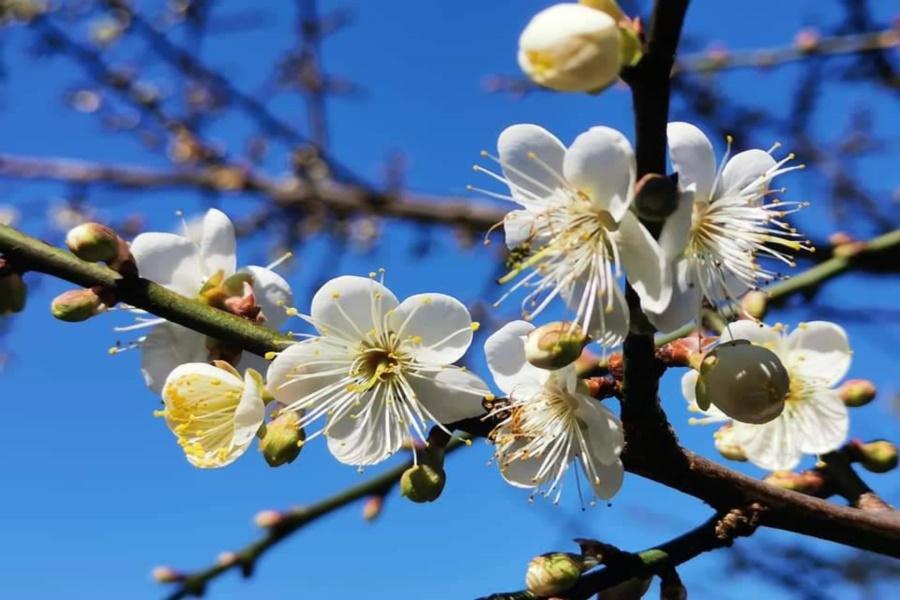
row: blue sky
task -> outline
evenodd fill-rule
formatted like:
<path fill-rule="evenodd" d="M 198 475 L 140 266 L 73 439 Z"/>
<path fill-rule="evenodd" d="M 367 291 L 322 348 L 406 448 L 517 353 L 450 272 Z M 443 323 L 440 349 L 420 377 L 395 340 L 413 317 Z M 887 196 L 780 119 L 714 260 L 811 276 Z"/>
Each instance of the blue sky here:
<path fill-rule="evenodd" d="M 54 322 L 45 307 L 67 285 L 45 278 L 1 344 L 14 358 L 0 377 L 0 398 L 8 426 L 0 441 L 0 535 L 4 540 L 0 596 L 26 600 L 49 598 L 159 598 L 162 591 L 148 576 L 156 563 L 194 569 L 212 562 L 219 551 L 235 549 L 257 536 L 250 519 L 257 510 L 311 503 L 362 479 L 360 474 L 335 462 L 320 444 L 311 444 L 294 464 L 273 471 L 253 451 L 228 469 L 201 472 L 188 466 L 164 424 L 151 416 L 158 400 L 142 385 L 135 351 L 110 358 L 106 350 L 119 336 L 111 328 L 127 319 L 114 313 L 77 326 Z M 632 550 L 660 542 L 702 521 L 709 513 L 698 501 L 630 475 L 612 505 L 581 512 L 573 492 L 557 508 L 545 502 L 528 503 L 526 494 L 507 486 L 487 463 L 490 449 L 481 442 L 449 460 L 447 489 L 438 503 L 421 506 L 390 496 L 381 519 L 367 525 L 357 504 L 314 524 L 266 557 L 249 583 L 232 574 L 213 584 L 208 597 L 247 599 L 276 594 L 309 597 L 465 598 L 520 586 L 528 559 L 543 551 L 572 548 L 571 537 L 596 537 Z M 401 148 L 410 156 L 409 186 L 416 191 L 462 195 L 475 178 L 469 167 L 506 125 L 537 121 L 568 141 L 592 124 L 607 124 L 631 133 L 628 92 L 616 88 L 598 97 L 536 94 L 519 101 L 481 91 L 484 75 L 515 72 L 515 40 L 530 16 L 549 2 L 360 2 L 328 0 L 324 8 L 352 7 L 357 21 L 325 43 L 327 70 L 364 85 L 364 98 L 334 100 L 329 109 L 334 153 L 359 173 L 374 180 L 387 153 Z M 3 39 L 7 79 L 0 83 L 0 152 L 165 166 L 165 158 L 144 149 L 129 135 L 105 135 L 95 118 L 62 109 L 59 92 L 84 80 L 77 66 L 63 57 L 36 62 L 24 54 L 29 38 L 19 29 Z M 321 273 L 366 273 L 378 266 L 388 269 L 388 285 L 400 296 L 438 290 L 471 302 L 481 296 L 492 270 L 489 250 L 459 248 L 449 233 L 435 233 L 433 253 L 421 259 L 410 251 L 419 234 L 404 224 L 387 223 L 382 245 L 370 253 L 350 252 L 336 260 L 323 240 L 308 245 L 289 274 L 300 309 L 307 309 L 309 291 Z M 688 16 L 686 34 L 740 48 L 785 44 L 802 25 L 832 26 L 840 17 L 837 2 L 812 1 L 695 2 Z M 897 390 L 890 350 L 900 342 L 895 322 L 844 322 L 856 351 L 851 376 L 873 378 L 882 393 L 877 403 L 853 412 L 852 435 L 866 439 L 894 435 L 897 421 L 890 404 Z M 271 3 L 262 29 L 211 37 L 204 45 L 203 60 L 234 77 L 245 90 L 259 89 L 294 27 L 292 3 Z M 861 173 L 887 191 L 899 183 L 884 167 L 897 163 L 896 103 L 865 85 L 831 91 L 814 127 L 827 135 L 842 128 L 848 112 L 862 106 L 874 113 L 889 144 L 882 159 L 865 162 Z M 174 229 L 176 210 L 201 213 L 209 200 L 187 192 L 139 193 L 96 189 L 89 199 L 109 219 L 142 211 L 151 229 Z M 729 75 L 724 84 L 741 98 L 784 114 L 795 68 Z M 67 191 L 62 185 L 0 182 L 0 202 L 12 203 L 28 215 L 22 228 L 44 237 L 53 237 L 40 216 Z M 738 578 L 746 588 L 721 590 L 720 556 L 702 557 L 681 569 L 694 597 L 741 598 L 752 591 L 787 599 L 785 591 Z M 900 284 L 853 275 L 827 286 L 823 298 L 835 305 L 891 308 Z M 684 445 L 713 457 L 712 429 L 690 428 L 677 385 L 681 373 L 669 373 L 663 382 L 664 403 Z M 836 229 L 826 209 L 815 204 L 820 187 L 813 178 L 793 174 L 786 179 L 792 194 L 814 202 L 801 222 L 818 235 Z M 211 133 L 236 148 L 252 130 L 246 119 L 225 118 Z M 303 128 L 305 114 L 296 98 L 286 95 L 273 99 L 272 110 Z M 894 474 L 866 477 L 890 502 L 900 503 L 900 477 Z M 266 263 L 266 241 L 257 235 L 240 249 L 240 264 Z M 231 215 L 247 214 L 260 203 L 251 197 L 225 196 L 220 205 Z M 770 317 L 790 323 L 814 317 L 800 304 Z M 746 545 L 786 539 L 782 533 L 762 532 Z M 285 170 L 284 156 L 278 152 L 265 165 L 273 173 Z M 900 5 L 879 2 L 880 16 L 887 20 Z M 484 374 L 481 347 L 472 347 L 474 365 Z M 255 3 L 233 1 L 223 11 L 239 11 Z M 500 289 L 488 286 L 487 299 L 497 299 Z M 149 75 L 165 85 L 163 70 Z M 830 553 L 839 548 L 816 543 Z M 834 596 L 853 597 L 839 588 Z"/>

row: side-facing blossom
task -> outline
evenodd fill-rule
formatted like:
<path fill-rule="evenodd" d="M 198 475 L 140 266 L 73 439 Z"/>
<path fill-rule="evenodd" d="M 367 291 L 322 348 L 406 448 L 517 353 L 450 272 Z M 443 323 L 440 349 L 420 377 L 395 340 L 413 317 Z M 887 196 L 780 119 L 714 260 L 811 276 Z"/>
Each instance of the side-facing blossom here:
<path fill-rule="evenodd" d="M 289 346 L 274 359 L 267 374 L 268 386 L 285 411 L 302 411 L 301 427 L 323 418 L 326 424 L 307 439 L 325 433 L 330 451 L 339 461 L 353 465 L 377 464 L 398 450 L 411 434 L 425 441 L 427 421 L 445 424 L 484 413 L 481 400 L 490 393 L 480 378 L 453 363 L 462 358 L 471 343 L 473 330 L 477 328 L 464 305 L 450 296 L 432 293 L 414 295 L 400 303 L 392 292 L 373 277 L 340 276 L 324 284 L 313 297 L 309 321 L 319 334 Z"/>
<path fill-rule="evenodd" d="M 265 411 L 264 395 L 265 390 L 261 375 L 252 369 L 247 369 L 242 380 L 238 372 L 225 363 L 220 363 L 216 366 L 205 363 L 189 363 L 178 366 L 167 377 L 162 389 L 162 399 L 166 407 L 155 414 L 165 418 L 167 425 L 176 437 L 190 464 L 200 468 L 217 468 L 230 464 L 246 451 L 263 422 Z"/>
<path fill-rule="evenodd" d="M 537 368 L 528 363 L 525 356 L 525 340 L 535 326 L 524 321 L 512 321 L 488 338 L 485 348 L 488 364 L 497 387 L 508 396 L 510 406 L 499 409 L 507 415 L 491 434 L 502 476 L 512 485 L 536 490 L 546 496 L 554 493 L 557 501 L 561 495 L 563 479 L 573 461 L 578 461 L 595 497 L 608 500 L 620 489 L 625 471 L 619 457 L 624 443 L 621 425 L 614 414 L 589 394 L 585 385 L 577 378 L 574 365 L 552 371 Z"/>
<path fill-rule="evenodd" d="M 791 252 L 809 248 L 801 236 L 784 221 L 784 217 L 802 207 L 801 203 L 780 201 L 772 196 L 778 191 L 770 188 L 774 177 L 802 167 L 785 165 L 793 156 L 776 161 L 769 152 L 757 149 L 741 152 L 728 159 L 727 153 L 718 169 L 711 142 L 696 126 L 682 122 L 673 122 L 668 125 L 668 138 L 671 161 L 678 176 L 680 192 L 679 206 L 664 225 L 658 241 L 672 268 L 673 292 L 668 306 L 662 312 L 648 306 L 648 316 L 660 330 L 670 331 L 698 317 L 704 298 L 714 306 L 738 298 L 751 289 L 778 278 L 778 273 L 760 264 L 759 259 L 771 259 L 793 267 Z"/>
<path fill-rule="evenodd" d="M 502 176 L 479 166 L 474 167 L 508 185 L 511 195 L 488 194 L 516 202 L 521 208 L 508 213 L 503 221 L 507 245 L 512 249 L 525 250 L 527 255 L 507 278 L 511 278 L 531 268 L 511 289 L 528 288 L 530 292 L 523 302 L 524 317 L 529 319 L 540 313 L 554 298 L 560 295 L 576 313 L 576 321 L 592 338 L 607 346 L 619 344 L 628 332 L 629 312 L 621 284 L 624 274 L 638 294 L 645 310 L 662 311 L 669 303 L 671 287 L 664 257 L 657 243 L 629 209 L 634 197 L 636 165 L 632 146 L 621 133 L 608 127 L 595 127 L 581 134 L 568 149 L 553 135 L 537 125 L 521 124 L 503 130 L 498 140 L 498 157 L 491 157 L 501 166 Z"/>
<path fill-rule="evenodd" d="M 728 431 L 728 446 L 742 450 L 747 459 L 762 468 L 772 470 L 790 470 L 798 464 L 803 454 L 817 455 L 837 449 L 846 439 L 849 423 L 848 412 L 835 387 L 848 371 L 851 359 L 851 352 L 846 334 L 842 328 L 830 322 L 818 321 L 800 324 L 788 335 L 785 327 L 778 325 L 771 327 L 748 320 L 740 320 L 730 324 L 721 337 L 721 341 L 744 340 L 764 347 L 775 353 L 788 371 L 790 381 L 784 409 L 778 417 L 764 424 L 752 424 L 732 421 L 713 405 L 705 412 L 698 407 L 696 395 L 697 371 L 691 371 L 682 378 L 682 390 L 691 410 L 706 415 L 699 419 L 692 419 L 692 423 L 732 422 L 732 427 Z"/>
<path fill-rule="evenodd" d="M 237 270 L 235 233 L 230 219 L 219 210 L 210 209 L 196 227 L 186 228 L 185 235 L 159 232 L 144 233 L 137 236 L 130 247 L 141 276 L 189 298 L 197 298 L 212 285 L 224 285 L 234 280 Z M 160 391 L 167 376 L 178 365 L 191 362 L 207 362 L 211 359 L 206 336 L 162 319 L 141 319 L 137 325 L 120 328 L 126 330 L 153 327 L 139 343 L 142 353 L 142 371 L 148 387 L 155 391 Z M 290 287 L 284 279 L 266 267 L 250 266 L 241 270 L 239 289 L 247 282 L 252 292 L 253 300 L 267 326 L 277 329 L 287 318 L 281 304 L 290 304 L 292 300 Z M 243 352 L 238 368 L 262 367 L 261 358 Z"/>

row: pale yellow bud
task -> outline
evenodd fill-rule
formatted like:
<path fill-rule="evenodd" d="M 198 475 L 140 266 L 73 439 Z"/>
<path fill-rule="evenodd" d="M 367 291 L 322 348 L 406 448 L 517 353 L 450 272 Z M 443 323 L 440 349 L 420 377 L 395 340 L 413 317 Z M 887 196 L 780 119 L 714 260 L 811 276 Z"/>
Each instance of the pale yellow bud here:
<path fill-rule="evenodd" d="M 109 262 L 115 260 L 119 254 L 119 236 L 110 227 L 97 223 L 91 222 L 79 225 L 71 229 L 66 235 L 66 243 L 71 252 L 83 260 L 90 262 Z"/>
<path fill-rule="evenodd" d="M 527 361 L 531 364 L 539 368 L 551 370 L 559 369 L 572 363 L 580 357 L 584 347 L 590 340 L 576 324 L 564 322 L 555 322 L 544 325 L 533 330 L 528 334 L 525 344 L 525 353 Z"/>
<path fill-rule="evenodd" d="M 851 407 L 861 407 L 871 402 L 876 396 L 877 390 L 873 382 L 865 379 L 855 379 L 844 382 L 839 389 L 839 396 L 846 406 Z"/>
<path fill-rule="evenodd" d="M 568 553 L 557 552 L 537 556 L 530 561 L 526 575 L 526 588 L 533 594 L 540 597 L 551 597 L 559 594 L 574 586 L 581 574 L 582 568 L 582 561 L 579 556 Z"/>
<path fill-rule="evenodd" d="M 300 425 L 300 415 L 292 410 L 280 414 L 265 425 L 265 432 L 259 443 L 259 448 L 269 466 L 276 467 L 293 462 L 300 453 L 305 437 L 304 431 Z"/>
<path fill-rule="evenodd" d="M 897 467 L 898 463 L 898 454 L 897 447 L 892 443 L 886 440 L 877 440 L 865 443 L 860 446 L 861 462 L 862 466 L 867 470 L 874 473 L 885 473 L 890 471 Z"/>
<path fill-rule="evenodd" d="M 784 409 L 785 397 L 789 390 L 790 380 L 787 370 L 774 352 L 745 340 L 735 340 L 722 343 L 706 355 L 702 362 L 695 390 L 698 406 L 706 411 L 712 403 L 732 419 L 743 423 L 760 424 L 766 423 L 778 417 Z"/>
<path fill-rule="evenodd" d="M 530 79 L 539 85 L 559 91 L 577 92 L 601 90 L 618 80 L 621 64 L 620 34 L 615 19 L 604 12 L 580 4 L 565 3 L 552 6 L 538 13 L 524 29 L 519 40 L 518 62 L 521 68 Z"/>

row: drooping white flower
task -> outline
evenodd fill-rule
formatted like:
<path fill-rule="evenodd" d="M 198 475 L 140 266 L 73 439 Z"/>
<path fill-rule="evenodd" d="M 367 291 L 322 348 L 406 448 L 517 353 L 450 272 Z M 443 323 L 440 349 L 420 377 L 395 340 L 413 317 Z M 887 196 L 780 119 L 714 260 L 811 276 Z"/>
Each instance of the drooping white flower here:
<path fill-rule="evenodd" d="M 507 128 L 498 139 L 499 157 L 493 158 L 502 168 L 502 176 L 479 166 L 474 168 L 507 184 L 512 192 L 509 196 L 487 193 L 519 204 L 522 209 L 510 211 L 504 219 L 506 242 L 511 249 L 527 248 L 530 253 L 507 278 L 511 278 L 531 267 L 531 271 L 517 282 L 509 293 L 523 287 L 531 290 L 522 305 L 526 320 L 536 316 L 558 295 L 576 312 L 576 321 L 595 340 L 607 346 L 619 344 L 628 332 L 629 311 L 621 285 L 622 272 L 639 295 L 643 309 L 661 311 L 669 304 L 671 287 L 664 257 L 656 241 L 629 210 L 634 196 L 636 166 L 632 146 L 620 132 L 606 127 L 595 127 L 580 135 L 568 149 L 553 135 L 537 125 L 521 124 Z"/>
<path fill-rule="evenodd" d="M 757 425 L 733 421 L 729 434 L 729 444 L 741 448 L 748 460 L 762 468 L 772 470 L 790 470 L 797 465 L 803 454 L 817 455 L 836 449 L 846 440 L 849 424 L 848 411 L 834 387 L 847 374 L 852 356 L 845 331 L 833 323 L 822 321 L 803 323 L 788 335 L 784 326 L 771 327 L 748 320 L 740 320 L 730 324 L 720 339 L 724 341 L 742 339 L 769 349 L 776 354 L 788 371 L 790 382 L 783 412 L 771 422 Z M 713 405 L 706 411 L 699 410 L 695 391 L 698 371 L 691 371 L 682 378 L 682 390 L 691 410 L 706 415 L 699 419 L 692 419 L 693 424 L 729 421 L 728 417 Z"/>
<path fill-rule="evenodd" d="M 491 434 L 502 476 L 512 485 L 535 490 L 547 496 L 555 493 L 555 501 L 561 496 L 563 478 L 574 461 L 579 463 L 594 496 L 608 500 L 620 489 L 625 474 L 619 458 L 624 442 L 621 425 L 613 413 L 589 395 L 584 383 L 578 379 L 573 364 L 556 371 L 543 370 L 529 364 L 525 357 L 525 339 L 534 326 L 524 321 L 512 321 L 488 338 L 485 347 L 488 364 L 498 388 L 508 395 L 510 406 L 502 409 L 507 415 Z"/>
<path fill-rule="evenodd" d="M 604 12 L 581 4 L 568 2 L 551 6 L 536 14 L 523 31 L 519 39 L 518 62 L 524 73 L 537 84 L 559 91 L 599 91 L 618 80 L 621 63 L 619 30 L 614 19 Z"/>
<path fill-rule="evenodd" d="M 671 331 L 698 317 L 703 299 L 716 306 L 739 297 L 748 291 L 778 278 L 780 274 L 758 263 L 760 258 L 769 259 L 794 267 L 791 251 L 810 249 L 807 243 L 783 218 L 803 207 L 802 203 L 781 201 L 773 198 L 772 179 L 803 166 L 786 166 L 793 156 L 776 161 L 769 152 L 753 148 L 728 158 L 728 153 L 717 170 L 711 142 L 696 126 L 682 122 L 673 122 L 667 127 L 671 161 L 677 174 L 681 192 L 678 207 L 664 224 L 659 243 L 671 265 L 674 287 L 669 305 L 662 311 L 648 310 L 648 317 L 661 331 Z"/>
<path fill-rule="evenodd" d="M 187 228 L 185 235 L 157 232 L 144 233 L 137 236 L 130 246 L 141 276 L 189 298 L 196 298 L 210 280 L 223 281 L 236 274 L 236 243 L 233 225 L 227 216 L 219 210 L 210 209 L 196 227 Z M 207 362 L 210 357 L 206 336 L 163 319 L 142 319 L 135 325 L 119 329 L 124 331 L 149 327 L 153 328 L 139 343 L 142 353 L 142 371 L 147 385 L 154 391 L 160 391 L 167 376 L 178 365 L 191 362 Z M 280 305 L 293 302 L 290 287 L 284 279 L 268 268 L 249 265 L 240 272 L 249 275 L 248 281 L 267 326 L 277 329 L 287 318 Z M 243 352 L 238 368 L 264 368 L 265 364 L 260 357 Z"/>
<path fill-rule="evenodd" d="M 471 372 L 453 365 L 468 350 L 475 327 L 467 309 L 457 299 L 441 294 L 417 294 L 400 303 L 391 291 L 373 277 L 340 276 L 324 284 L 313 297 L 309 321 L 319 334 L 291 345 L 273 360 L 266 379 L 276 399 L 288 410 L 303 411 L 301 427 L 323 418 L 326 425 L 307 439 L 325 433 L 330 451 L 339 461 L 353 465 L 368 465 L 380 462 L 398 450 L 410 434 L 425 441 L 427 422 L 447 424 L 483 413 L 482 399 L 490 393 L 486 385 Z"/>
<path fill-rule="evenodd" d="M 251 368 L 246 371 L 242 380 L 237 371 L 223 363 L 217 366 L 205 363 L 188 363 L 176 367 L 167 377 L 162 389 L 162 399 L 166 407 L 155 414 L 163 417 L 184 451 L 188 461 L 198 468 L 216 468 L 228 465 L 244 453 L 262 424 L 265 415 L 264 386 L 261 376 Z"/>

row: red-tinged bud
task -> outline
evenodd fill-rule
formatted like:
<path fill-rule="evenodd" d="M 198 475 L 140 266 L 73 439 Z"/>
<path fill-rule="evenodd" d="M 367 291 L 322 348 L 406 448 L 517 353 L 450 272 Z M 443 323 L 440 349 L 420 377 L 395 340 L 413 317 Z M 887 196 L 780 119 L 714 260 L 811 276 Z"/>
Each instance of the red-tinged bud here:
<path fill-rule="evenodd" d="M 851 407 L 859 407 L 864 406 L 872 401 L 876 397 L 877 389 L 872 381 L 864 379 L 855 379 L 844 382 L 840 387 L 838 391 L 840 397 L 846 406 Z"/>
<path fill-rule="evenodd" d="M 226 551 L 219 554 L 216 561 L 219 566 L 224 567 L 230 567 L 234 565 L 238 562 L 239 558 L 237 554 L 229 551 Z"/>
<path fill-rule="evenodd" d="M 372 523 L 381 513 L 383 508 L 384 500 L 384 496 L 370 496 L 364 504 L 362 513 L 365 520 Z"/>
<path fill-rule="evenodd" d="M 254 522 L 257 527 L 268 529 L 276 527 L 284 522 L 285 516 L 282 512 L 275 510 L 264 510 L 257 513 L 254 518 Z"/>
<path fill-rule="evenodd" d="M 808 54 L 814 53 L 819 49 L 821 41 L 821 33 L 817 30 L 813 28 L 803 28 L 795 34 L 794 43 L 795 47 L 801 52 Z"/>
<path fill-rule="evenodd" d="M 102 299 L 93 289 L 87 288 L 78 290 L 71 290 L 57 296 L 51 304 L 51 313 L 57 319 L 68 322 L 77 322 L 84 321 L 104 311 L 106 307 Z"/>
<path fill-rule="evenodd" d="M 176 583 L 184 580 L 186 575 L 168 566 L 157 566 L 152 570 L 151 577 L 158 583 Z"/>
<path fill-rule="evenodd" d="M 89 222 L 74 227 L 66 234 L 66 243 L 70 251 L 83 260 L 90 262 L 111 262 L 117 258 L 119 251 L 119 237 L 117 233 L 107 226 L 93 222 Z"/>

